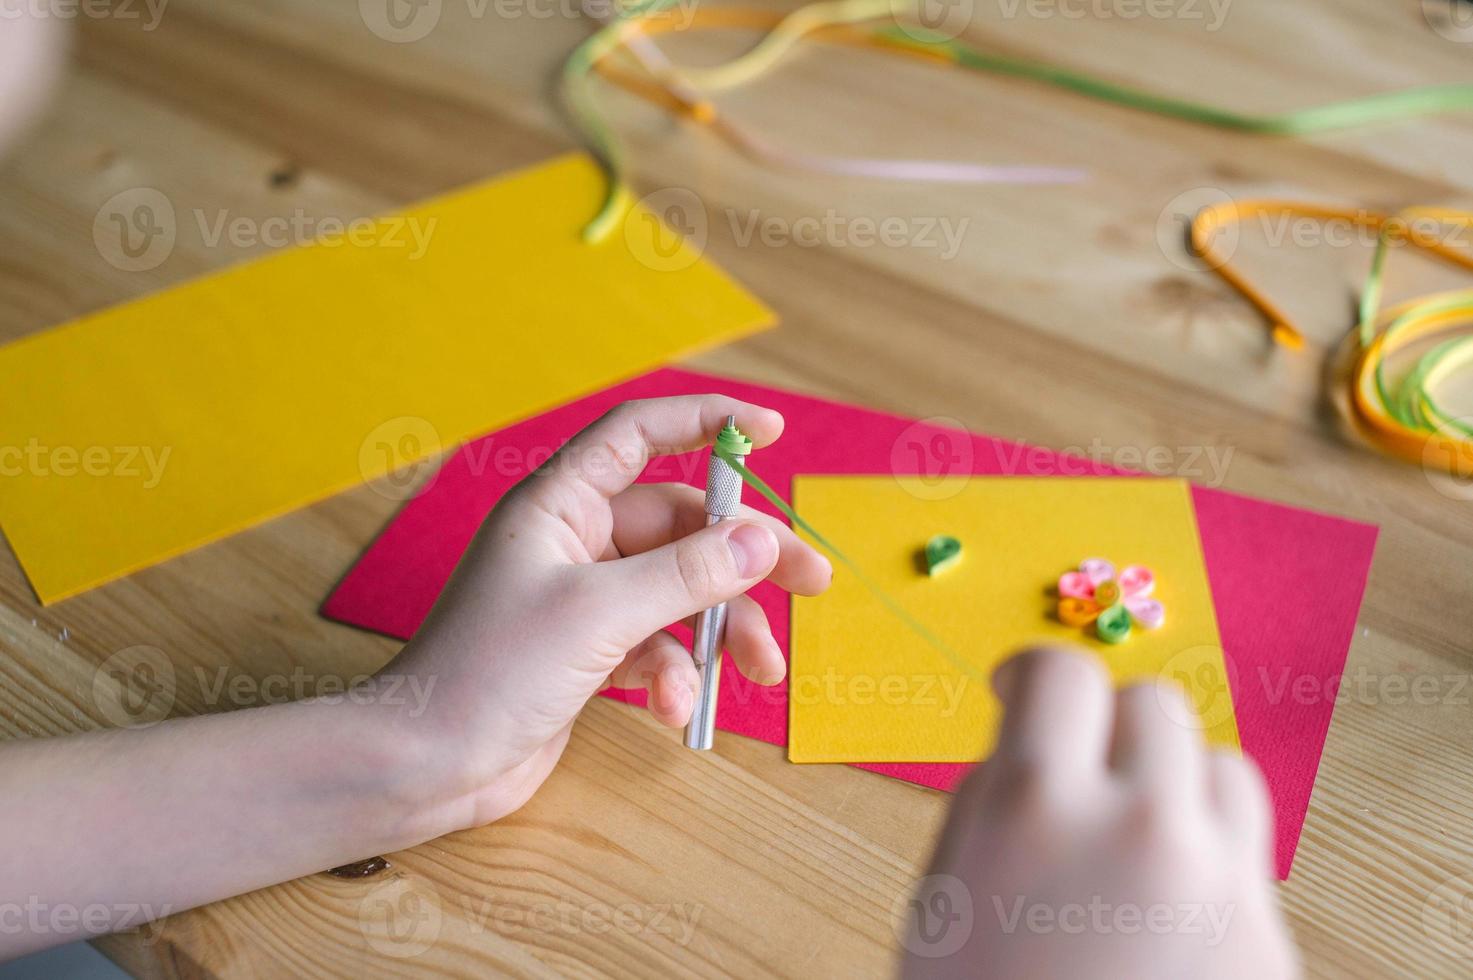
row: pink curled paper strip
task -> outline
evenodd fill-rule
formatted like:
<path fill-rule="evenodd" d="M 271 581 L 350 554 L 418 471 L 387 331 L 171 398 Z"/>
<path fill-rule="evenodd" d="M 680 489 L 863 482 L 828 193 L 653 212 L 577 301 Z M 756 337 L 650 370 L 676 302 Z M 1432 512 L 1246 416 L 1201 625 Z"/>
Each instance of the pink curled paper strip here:
<path fill-rule="evenodd" d="M 1157 629 L 1164 623 L 1164 608 L 1160 602 L 1154 599 L 1143 596 L 1128 596 L 1122 601 L 1131 617 L 1132 621 L 1146 629 Z"/>
<path fill-rule="evenodd" d="M 1155 581 L 1152 572 L 1143 566 L 1133 565 L 1127 567 L 1120 572 L 1118 579 L 1123 593 L 1127 596 L 1137 595 L 1142 596 L 1150 595 L 1154 588 Z"/>
<path fill-rule="evenodd" d="M 1061 576 L 1058 586 L 1060 595 L 1082 599 L 1092 599 L 1094 594 L 1094 584 L 1085 573 L 1072 571 Z"/>

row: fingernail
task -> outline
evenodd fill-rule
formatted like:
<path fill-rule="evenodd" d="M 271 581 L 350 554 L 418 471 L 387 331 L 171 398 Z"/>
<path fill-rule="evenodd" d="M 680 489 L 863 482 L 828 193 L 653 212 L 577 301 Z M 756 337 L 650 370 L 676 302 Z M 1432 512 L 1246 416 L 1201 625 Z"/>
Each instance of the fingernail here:
<path fill-rule="evenodd" d="M 750 523 L 737 525 L 728 536 L 728 544 L 734 557 L 739 574 L 743 578 L 754 578 L 764 574 L 774 566 L 777 556 L 777 541 L 772 532 L 760 526 Z"/>

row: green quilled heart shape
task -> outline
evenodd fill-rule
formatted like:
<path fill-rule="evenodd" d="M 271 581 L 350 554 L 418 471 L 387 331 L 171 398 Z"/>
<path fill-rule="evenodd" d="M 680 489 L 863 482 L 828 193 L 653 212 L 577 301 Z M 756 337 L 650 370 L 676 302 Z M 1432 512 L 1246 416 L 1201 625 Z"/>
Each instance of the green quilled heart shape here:
<path fill-rule="evenodd" d="M 927 541 L 924 551 L 928 575 L 935 576 L 959 563 L 963 544 L 957 539 L 947 535 L 935 535 Z"/>

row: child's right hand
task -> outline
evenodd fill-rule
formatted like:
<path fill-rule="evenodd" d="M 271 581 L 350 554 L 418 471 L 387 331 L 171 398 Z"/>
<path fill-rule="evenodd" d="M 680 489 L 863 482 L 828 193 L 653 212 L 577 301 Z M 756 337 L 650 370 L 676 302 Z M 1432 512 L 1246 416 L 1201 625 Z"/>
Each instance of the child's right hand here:
<path fill-rule="evenodd" d="M 708 527 L 702 491 L 680 484 L 634 484 L 651 456 L 687 452 L 710 444 L 731 414 L 759 450 L 780 437 L 784 419 L 774 411 L 715 394 L 626 402 L 574 436 L 542 467 L 503 498 L 482 527 L 424 625 L 385 672 L 412 676 L 437 687 L 422 718 L 374 709 L 375 726 L 424 747 L 416 781 L 434 834 L 486 823 L 517 809 L 550 773 L 584 704 L 604 686 L 643 687 L 649 691 L 649 710 L 661 723 L 679 728 L 690 716 L 698 679 L 689 650 L 664 628 L 721 602 L 729 603 L 725 647 L 742 673 L 759 684 L 774 685 L 785 677 L 786 663 L 760 606 L 744 593 L 763 579 L 795 593 L 813 595 L 829 586 L 831 564 L 782 522 L 744 506 L 736 519 Z"/>
<path fill-rule="evenodd" d="M 7 743 L 0 755 L 0 799 L 24 799 L 25 805 L 0 808 L 0 840 L 22 842 L 4 854 L 6 887 L 42 906 L 106 907 L 115 913 L 88 930 L 124 928 L 140 908 L 178 911 L 329 867 L 406 848 L 442 834 L 494 820 L 518 808 L 548 776 L 584 704 L 606 684 L 646 687 L 653 717 L 672 727 L 687 723 L 697 679 L 690 651 L 663 627 L 727 601 L 726 649 L 742 674 L 763 685 L 783 679 L 786 663 L 759 604 L 743 593 L 764 579 L 795 593 L 817 594 L 831 582 L 831 565 L 781 521 L 746 508 L 732 520 L 708 527 L 702 492 L 686 485 L 633 484 L 652 454 L 687 452 L 709 444 L 732 413 L 758 449 L 778 439 L 784 423 L 779 413 L 720 395 L 626 402 L 581 432 L 500 502 L 471 545 L 425 625 L 374 683 L 352 697 L 332 696 L 194 718 L 173 719 L 148 729 Z M 80 933 L 0 930 L 0 960 Z"/>
<path fill-rule="evenodd" d="M 1115 691 L 1097 660 L 1059 650 L 1041 649 L 1022 654 L 1000 667 L 993 683 L 1007 710 L 995 753 L 958 792 L 929 873 L 912 902 L 904 973 L 907 977 L 960 976 L 1008 978 L 1103 977 L 1279 980 L 1299 973 L 1271 880 L 1271 823 L 1265 787 L 1255 766 L 1234 753 L 1206 750 L 1199 733 L 1172 720 L 1191 716 L 1177 689 L 1148 684 Z"/>

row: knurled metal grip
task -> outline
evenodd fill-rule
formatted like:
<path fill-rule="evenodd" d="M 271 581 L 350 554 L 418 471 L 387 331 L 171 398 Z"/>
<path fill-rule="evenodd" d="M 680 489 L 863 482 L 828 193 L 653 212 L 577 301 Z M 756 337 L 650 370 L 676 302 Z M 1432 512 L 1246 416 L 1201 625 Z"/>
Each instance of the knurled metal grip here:
<path fill-rule="evenodd" d="M 713 452 L 709 458 L 706 488 L 705 510 L 708 515 L 729 518 L 737 516 L 740 508 L 742 482 L 740 476 L 727 461 Z"/>
<path fill-rule="evenodd" d="M 698 614 L 692 653 L 700 684 L 685 735 L 685 746 L 697 750 L 710 750 L 713 746 L 721 664 L 721 654 L 727 609 L 726 603 L 722 602 Z M 744 466 L 744 457 L 753 450 L 753 442 L 738 429 L 734 415 L 729 415 L 713 447 L 708 464 L 705 504 L 708 526 L 738 516 L 743 481 L 735 466 Z"/>

